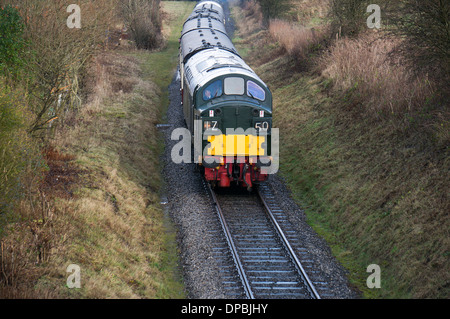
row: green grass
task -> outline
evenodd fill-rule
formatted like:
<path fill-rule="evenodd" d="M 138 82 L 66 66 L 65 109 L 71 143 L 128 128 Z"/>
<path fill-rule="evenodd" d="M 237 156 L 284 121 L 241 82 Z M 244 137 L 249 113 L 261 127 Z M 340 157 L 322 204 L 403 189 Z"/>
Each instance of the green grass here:
<path fill-rule="evenodd" d="M 446 266 L 445 252 L 448 241 L 446 226 L 449 220 L 445 216 L 445 201 L 441 199 L 447 183 L 445 176 L 440 176 L 439 171 L 445 171 L 439 156 L 434 159 L 412 143 L 421 139 L 416 135 L 414 139 L 387 127 L 384 123 L 377 123 L 348 117 L 317 89 L 322 84 L 312 76 L 304 75 L 297 85 L 274 90 L 277 107 L 275 123 L 282 128 L 281 133 L 281 170 L 299 203 L 308 206 L 306 213 L 309 221 L 316 231 L 329 242 L 336 257 L 350 272 L 350 281 L 361 290 L 367 298 L 445 297 L 449 292 L 445 290 Z M 366 267 L 371 264 L 380 264 L 382 271 L 382 289 L 369 290 L 365 283 L 367 276 Z M 438 168 L 429 170 L 421 169 L 429 160 Z M 301 114 L 300 119 L 293 118 L 291 114 Z M 430 216 L 437 219 L 430 223 Z"/>
<path fill-rule="evenodd" d="M 45 200 L 36 189 L 35 198 L 18 202 L 19 216 L 30 216 L 10 223 L 2 239 L 2 267 L 13 278 L 8 287 L 1 287 L 0 296 L 12 298 L 90 298 L 95 299 L 126 298 L 172 299 L 186 298 L 178 264 L 178 252 L 174 228 L 160 203 L 163 181 L 160 157 L 164 149 L 164 143 L 155 125 L 163 121 L 168 102 L 168 89 L 178 62 L 178 37 L 184 21 L 192 11 L 194 2 L 162 2 L 165 13 L 164 28 L 168 43 L 159 51 L 135 51 L 121 48 L 101 52 L 94 60 L 88 74 L 92 88 L 88 100 L 74 115 L 69 124 L 57 131 L 51 145 L 55 151 L 43 153 L 48 163 L 59 171 L 46 177 L 55 184 L 42 189 Z M 81 267 L 81 289 L 69 289 L 66 284 L 67 276 L 66 269 L 72 263 Z M 70 183 L 58 183 L 58 178 L 70 178 Z M 16 130 L 17 139 L 22 138 L 22 133 Z M 74 160 L 62 160 L 66 155 Z M 43 257 L 36 263 L 37 255 Z M 25 140 L 21 140 L 25 152 Z"/>
<path fill-rule="evenodd" d="M 293 70 L 291 59 L 284 55 L 272 54 L 272 58 L 266 59 L 276 47 L 270 48 L 265 41 L 253 48 L 248 40 L 253 34 L 241 34 L 238 29 L 236 34 L 240 46 L 247 47 L 248 53 L 247 62 L 270 87 L 274 96 L 274 126 L 280 128 L 280 174 L 285 177 L 295 199 L 306 212 L 308 221 L 319 235 L 328 242 L 335 256 L 349 272 L 350 282 L 362 292 L 365 298 L 449 298 L 448 250 L 449 244 L 448 188 L 448 153 L 444 150 L 437 149 L 427 135 L 412 128 L 402 130 L 394 120 L 372 120 L 349 110 L 345 96 L 331 91 L 330 80 L 311 72 Z M 370 264 L 378 264 L 381 268 L 381 289 L 368 289 L 365 282 L 370 274 L 365 271 Z M 268 37 L 268 33 L 260 34 L 259 38 Z M 265 59 L 259 59 L 261 51 Z"/>
<path fill-rule="evenodd" d="M 19 296 L 57 298 L 87 298 L 98 299 L 123 298 L 176 299 L 185 298 L 184 287 L 178 266 L 178 253 L 174 228 L 159 201 L 163 188 L 160 157 L 165 147 L 156 127 L 163 119 L 168 102 L 168 88 L 177 65 L 178 41 L 177 35 L 194 4 L 190 2 L 163 2 L 163 7 L 170 19 L 165 21 L 165 27 L 171 29 L 166 46 L 158 52 L 118 50 L 103 52 L 95 62 L 95 78 L 91 102 L 84 105 L 76 115 L 76 123 L 57 133 L 54 142 L 57 149 L 64 154 L 73 155 L 75 159 L 68 167 L 75 169 L 79 178 L 70 188 L 76 196 L 65 198 L 56 198 L 51 207 L 53 214 L 51 228 L 42 231 L 48 231 L 52 250 L 50 257 L 45 263 L 25 269 L 37 278 L 20 276 L 20 280 L 25 281 L 23 291 L 12 289 L 10 295 Z M 67 275 L 64 269 L 71 264 L 79 264 L 82 274 L 81 289 L 69 289 L 66 285 Z M 23 236 L 18 232 L 7 238 L 10 243 L 20 242 L 13 236 Z M 127 88 L 115 91 L 115 87 Z"/>
<path fill-rule="evenodd" d="M 165 48 L 161 51 L 150 54 L 134 53 L 140 60 L 144 74 L 144 78 L 151 78 L 154 83 L 160 88 L 160 100 L 161 110 L 166 111 L 169 102 L 167 89 L 171 82 L 178 63 L 179 38 L 181 35 L 182 26 L 187 18 L 192 12 L 194 5 L 193 3 L 186 1 L 163 1 L 163 10 L 169 13 L 169 25 L 166 24 L 166 28 L 167 36 Z"/>

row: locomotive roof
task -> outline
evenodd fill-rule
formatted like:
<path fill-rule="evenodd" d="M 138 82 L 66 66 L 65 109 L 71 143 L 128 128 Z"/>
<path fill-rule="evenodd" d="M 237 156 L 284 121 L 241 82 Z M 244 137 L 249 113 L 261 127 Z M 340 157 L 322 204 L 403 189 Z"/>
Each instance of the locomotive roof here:
<path fill-rule="evenodd" d="M 270 91 L 266 85 L 239 55 L 231 40 L 225 30 L 223 10 L 221 6 L 217 3 L 212 1 L 203 1 L 195 7 L 194 11 L 184 25 L 180 41 L 180 46 L 182 57 L 184 64 L 184 75 L 187 80 L 187 85 L 191 94 L 193 94 L 195 89 L 203 86 L 216 79 L 227 75 L 252 79 L 257 82 L 268 91 L 270 96 Z"/>
<path fill-rule="evenodd" d="M 181 34 L 180 45 L 183 60 L 185 64 L 189 58 L 199 52 L 206 49 L 217 47 L 237 55 L 238 53 L 231 40 L 228 36 L 225 27 L 225 17 L 223 9 L 220 4 L 214 1 L 203 1 L 197 4 L 193 12 L 184 24 Z"/>
<path fill-rule="evenodd" d="M 196 5 L 193 12 L 191 16 L 196 14 L 203 13 L 205 14 L 209 12 L 209 13 L 214 14 L 218 16 L 220 20 L 224 21 L 225 17 L 224 11 L 221 5 L 218 3 L 214 1 L 201 1 L 200 3 Z"/>
<path fill-rule="evenodd" d="M 230 52 L 238 56 L 238 53 L 236 49 L 228 35 L 218 28 L 217 29 L 213 28 L 198 28 L 183 30 L 183 34 L 181 38 L 181 52 L 183 56 L 183 61 L 186 63 L 189 58 L 198 52 L 216 47 Z"/>
<path fill-rule="evenodd" d="M 218 21 L 217 19 L 206 16 L 199 16 L 194 19 L 187 20 L 184 25 L 182 32 L 182 36 L 187 33 L 195 30 L 202 29 L 212 29 L 215 31 L 221 32 L 225 34 L 227 34 L 225 26 L 222 21 Z"/>
<path fill-rule="evenodd" d="M 215 10 L 208 10 L 202 9 L 200 10 L 193 11 L 186 21 L 189 21 L 194 20 L 200 18 L 207 18 L 216 20 L 222 23 L 224 23 L 224 16 Z"/>
<path fill-rule="evenodd" d="M 213 48 L 200 52 L 191 58 L 185 65 L 185 72 L 188 80 L 188 84 L 191 94 L 192 94 L 197 86 L 203 86 L 215 78 L 225 75 L 244 76 L 252 78 L 263 85 L 267 89 L 268 89 L 266 85 L 246 63 L 243 59 L 236 55 L 227 51 L 217 48 Z"/>

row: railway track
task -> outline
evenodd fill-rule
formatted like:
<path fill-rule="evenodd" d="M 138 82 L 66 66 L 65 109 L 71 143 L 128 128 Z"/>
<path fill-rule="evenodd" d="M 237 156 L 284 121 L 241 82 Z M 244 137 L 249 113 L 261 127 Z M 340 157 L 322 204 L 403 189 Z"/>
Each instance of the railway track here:
<path fill-rule="evenodd" d="M 321 299 L 318 290 L 325 293 L 327 289 L 324 283 L 311 281 L 298 256 L 303 253 L 308 254 L 298 241 L 292 228 L 277 203 L 268 186 L 261 185 L 258 190 L 252 193 L 231 189 L 221 189 L 216 192 L 204 181 L 205 186 L 213 201 L 226 240 L 215 247 L 215 254 L 222 264 L 222 271 L 223 283 L 227 290 L 227 295 L 239 298 L 260 299 Z M 321 286 L 317 290 L 316 285 Z"/>

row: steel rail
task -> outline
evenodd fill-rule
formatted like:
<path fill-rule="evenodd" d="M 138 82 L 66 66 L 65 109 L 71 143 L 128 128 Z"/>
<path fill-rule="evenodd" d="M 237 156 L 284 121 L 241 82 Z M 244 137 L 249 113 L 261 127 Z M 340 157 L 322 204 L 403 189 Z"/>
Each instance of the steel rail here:
<path fill-rule="evenodd" d="M 270 218 L 274 226 L 277 231 L 279 236 L 289 253 L 291 258 L 308 287 L 308 289 L 312 297 L 316 299 L 321 299 L 313 284 L 309 278 L 306 272 L 301 264 L 288 240 L 285 235 L 276 219 L 267 203 L 258 188 L 257 191 L 259 197 L 265 208 L 266 212 Z"/>
<path fill-rule="evenodd" d="M 209 183 L 204 181 L 211 195 L 218 214 L 219 219 L 232 254 L 235 263 L 237 267 L 237 270 L 241 279 L 245 293 L 248 299 L 255 299 L 254 295 L 249 283 L 248 279 L 246 275 L 242 264 L 235 244 L 232 237 L 231 233 L 227 224 L 221 208 L 219 204 L 216 196 Z"/>

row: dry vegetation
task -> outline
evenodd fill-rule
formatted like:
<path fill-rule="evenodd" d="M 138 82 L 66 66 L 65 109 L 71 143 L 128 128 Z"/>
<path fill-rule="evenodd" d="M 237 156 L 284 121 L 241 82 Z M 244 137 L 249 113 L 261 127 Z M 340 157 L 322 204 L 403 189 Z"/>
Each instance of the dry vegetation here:
<path fill-rule="evenodd" d="M 241 34 L 245 34 L 246 35 L 250 33 L 254 33 L 255 30 L 259 29 L 259 30 L 263 28 L 263 16 L 260 5 L 256 0 L 248 1 L 243 3 L 243 9 L 244 9 L 243 13 L 245 18 L 242 22 L 239 30 Z"/>
<path fill-rule="evenodd" d="M 356 39 L 346 38 L 339 39 L 330 49 L 327 53 L 321 56 L 317 67 L 326 78 L 332 79 L 336 89 L 355 96 L 364 108 L 363 112 L 375 117 L 381 114 L 403 115 L 407 112 L 415 112 L 426 106 L 433 94 L 434 89 L 426 74 L 417 77 L 412 70 L 408 68 L 402 57 L 394 58 L 390 55 L 398 45 L 400 41 L 397 39 L 381 35 L 377 33 L 366 33 Z"/>
<path fill-rule="evenodd" d="M 112 53 L 104 53 L 95 60 L 94 69 L 98 71 L 95 88 L 90 102 L 77 113 L 75 122 L 58 131 L 51 144 L 59 147 L 63 152 L 50 148 L 43 152 L 48 168 L 44 181 L 37 182 L 38 187 L 21 201 L 16 213 L 21 219 L 9 224 L 6 235 L 2 240 L 1 268 L 2 280 L 1 297 L 16 298 L 32 298 L 71 297 L 70 291 L 65 288 L 65 267 L 72 263 L 81 265 L 83 273 L 83 290 L 75 292 L 75 297 L 100 298 L 156 296 L 161 290 L 157 272 L 151 267 L 152 263 L 162 263 L 158 253 L 164 249 L 164 237 L 160 231 L 161 210 L 158 206 L 158 168 L 156 164 L 156 129 L 154 125 L 157 120 L 157 90 L 152 83 L 143 82 L 139 77 L 139 66 L 136 60 Z"/>
<path fill-rule="evenodd" d="M 444 78 L 437 78 L 411 66 L 407 50 L 400 50 L 403 38 L 390 32 L 362 29 L 357 23 L 339 27 L 326 18 L 326 12 L 331 9 L 326 1 L 304 0 L 292 0 L 294 7 L 267 30 L 262 29 L 253 5 L 244 6 L 242 11 L 234 10 L 239 29 L 236 34 L 239 51 L 244 52 L 248 62 L 270 87 L 274 95 L 274 124 L 281 129 L 281 170 L 298 202 L 305 208 L 310 223 L 330 244 L 334 253 L 350 272 L 350 280 L 370 298 L 449 298 L 448 250 L 449 244 L 449 175 L 448 146 L 450 142 L 448 102 L 445 98 Z M 380 265 L 382 272 L 382 289 L 367 290 L 367 266 L 373 263 Z M 325 37 L 320 50 L 308 50 L 311 27 L 329 29 L 335 32 Z M 296 68 L 298 56 L 297 52 L 306 52 L 306 68 Z M 288 36 L 297 31 L 302 41 Z M 364 12 L 354 20 L 364 18 Z"/>
<path fill-rule="evenodd" d="M 28 46 L 28 52 L 22 53 L 27 65 L 26 71 L 24 70 L 20 84 L 28 89 L 28 108 L 34 113 L 34 118 L 29 128 L 33 135 L 45 136 L 48 130 L 64 120 L 64 116 L 67 110 L 79 108 L 81 101 L 81 91 L 84 69 L 88 60 L 105 41 L 106 30 L 111 27 L 113 21 L 115 0 L 89 1 L 80 1 L 79 4 L 82 9 L 83 14 L 82 18 L 83 24 L 81 29 L 69 29 L 66 25 L 66 21 L 69 15 L 66 11 L 67 5 L 66 1 L 38 1 L 30 0 L 22 1 L 6 0 L 1 2 L 1 6 L 11 5 L 17 7 L 25 25 L 23 37 Z"/>
<path fill-rule="evenodd" d="M 161 120 L 164 88 L 154 83 L 160 80 L 151 70 L 159 68 L 152 59 L 157 54 L 146 51 L 135 51 L 131 46 L 118 46 L 120 39 L 115 30 L 124 26 L 116 16 L 116 1 L 81 2 L 83 26 L 81 30 L 68 30 L 65 23 L 68 16 L 64 2 L 29 1 L 26 6 L 19 6 L 27 20 L 23 35 L 35 49 L 28 73 L 20 71 L 17 78 L 0 75 L 0 80 L 7 85 L 0 87 L 0 168 L 1 185 L 0 190 L 0 298 L 180 298 L 183 294 L 182 287 L 176 276 L 176 251 L 168 242 L 173 242 L 159 202 L 161 183 L 159 157 L 161 146 L 155 124 Z M 68 289 L 66 269 L 71 263 L 81 266 L 82 289 Z M 168 10 L 166 23 L 177 23 L 177 29 L 192 7 L 189 2 Z M 162 65 L 169 68 L 160 71 L 170 74 L 173 62 Z M 166 59 L 172 61 L 173 51 L 166 53 Z M 109 40 L 104 36 L 107 28 L 111 36 Z M 49 19 L 37 19 L 41 14 Z M 57 102 L 62 95 L 64 101 Z"/>
<path fill-rule="evenodd" d="M 309 28 L 293 23 L 278 19 L 270 20 L 269 30 L 270 34 L 287 52 L 291 56 L 297 61 L 302 61 L 306 60 L 311 52 L 314 52 L 323 41 L 324 37 L 328 32 L 324 30 L 313 28 Z"/>
<path fill-rule="evenodd" d="M 398 128 L 410 127 L 416 125 L 421 126 L 423 130 L 432 135 L 431 139 L 441 146 L 448 144 L 449 112 L 446 105 L 449 92 L 446 84 L 449 75 L 447 70 L 448 50 L 444 26 L 437 31 L 434 26 L 427 27 L 427 17 L 431 24 L 441 25 L 447 21 L 445 4 L 430 0 L 430 7 L 412 6 L 408 12 L 417 24 L 412 30 L 408 29 L 406 18 L 399 18 L 397 12 L 406 8 L 402 6 L 381 2 L 382 9 L 386 12 L 384 23 L 392 23 L 384 29 L 372 31 L 365 27 L 364 12 L 366 2 L 355 0 L 340 0 L 326 1 L 305 0 L 290 2 L 292 8 L 284 14 L 283 19 L 272 19 L 268 28 L 271 38 L 277 42 L 278 47 L 284 49 L 290 58 L 293 67 L 306 67 L 322 75 L 332 87 L 334 92 L 342 95 L 347 108 L 354 109 L 362 115 L 377 118 L 381 117 L 399 120 L 394 125 Z M 258 7 L 256 1 L 249 1 L 244 5 L 245 13 L 257 17 Z M 427 32 L 433 33 L 435 48 L 427 38 L 422 46 L 418 44 Z M 250 29 L 245 23 L 243 29 Z M 410 43 L 415 43 L 416 51 Z M 421 17 L 420 10 L 424 11 Z"/>
<path fill-rule="evenodd" d="M 48 172 L 43 178 L 41 175 L 28 172 L 25 181 L 27 186 L 22 189 L 26 190 L 14 211 L 14 220 L 7 226 L 0 242 L 1 246 L 0 263 L 0 298 L 52 298 L 60 296 L 56 291 L 38 288 L 34 289 L 33 284 L 45 273 L 54 274 L 55 269 L 49 268 L 49 263 L 56 256 L 66 252 L 63 248 L 71 234 L 70 220 L 64 220 L 60 217 L 65 213 L 60 208 L 54 205 L 55 198 L 71 198 L 72 184 L 79 180 L 79 170 L 72 165 L 73 156 L 63 155 L 51 148 L 50 148 L 45 150 L 43 156 L 48 166 Z"/>
<path fill-rule="evenodd" d="M 129 29 L 137 48 L 142 49 L 155 49 L 161 46 L 163 39 L 161 35 L 160 1 L 160 0 L 147 1 L 145 0 L 127 0 L 125 1 L 120 1 L 119 8 L 120 15 Z"/>
<path fill-rule="evenodd" d="M 73 241 L 66 256 L 71 256 L 62 265 L 73 263 L 81 265 L 84 275 L 82 296 L 89 298 L 131 298 L 164 296 L 168 288 L 163 285 L 164 278 L 158 267 L 164 267 L 162 253 L 165 245 L 162 224 L 162 212 L 159 206 L 158 188 L 161 182 L 159 175 L 157 131 L 155 126 L 160 115 L 158 111 L 158 89 L 153 83 L 144 81 L 140 77 L 140 69 L 138 61 L 134 58 L 114 53 L 105 53 L 97 58 L 93 68 L 98 70 L 94 96 L 82 110 L 79 116 L 82 120 L 73 128 L 58 135 L 55 142 L 59 147 L 78 154 L 77 163 L 85 172 L 82 176 L 84 181 L 74 197 L 62 204 L 72 208 L 63 216 L 76 226 L 71 237 Z"/>

